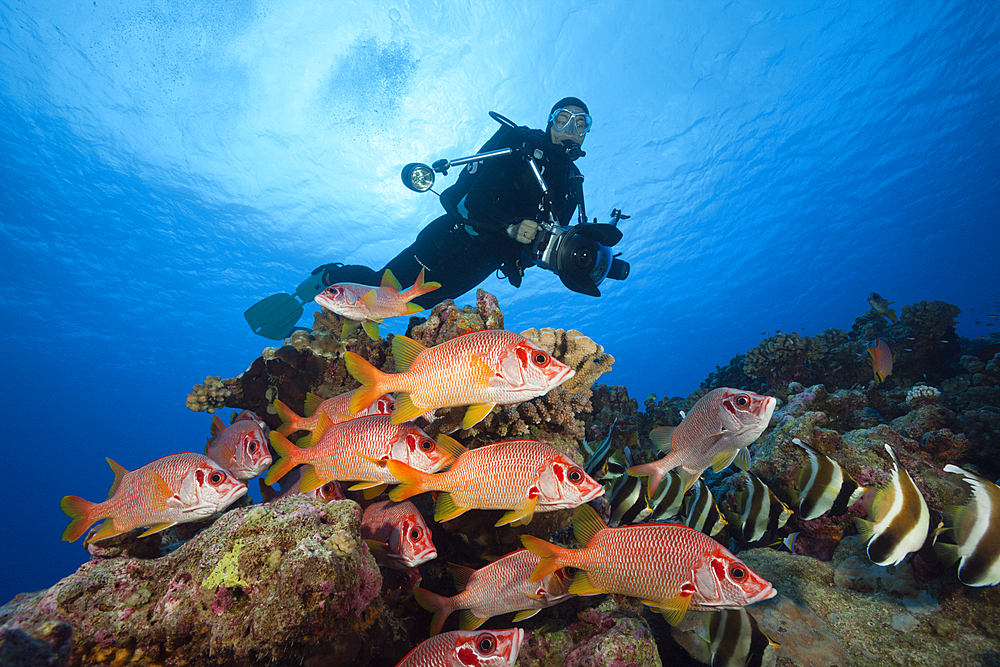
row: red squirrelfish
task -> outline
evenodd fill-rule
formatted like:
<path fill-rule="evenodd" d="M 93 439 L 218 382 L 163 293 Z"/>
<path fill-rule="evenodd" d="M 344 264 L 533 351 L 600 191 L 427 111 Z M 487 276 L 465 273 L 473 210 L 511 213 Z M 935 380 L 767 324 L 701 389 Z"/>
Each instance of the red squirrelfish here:
<path fill-rule="evenodd" d="M 360 530 L 361 537 L 367 541 L 380 565 L 396 569 L 412 568 L 437 557 L 437 552 L 432 540 L 431 533 L 417 507 L 408 501 L 397 503 L 387 500 L 381 500 L 373 503 L 364 509 Z"/>
<path fill-rule="evenodd" d="M 582 506 L 574 518 L 574 530 L 577 542 L 587 545 L 581 549 L 570 549 L 551 544 L 530 535 L 521 536 L 523 545 L 542 559 L 530 579 L 536 582 L 561 567 L 573 567 L 579 569 L 569 590 L 569 594 L 584 595 L 611 593 L 635 597 L 660 612 L 673 626 L 681 621 L 689 607 L 699 610 L 735 608 L 772 598 L 776 593 L 771 584 L 752 571 L 747 565 L 710 537 L 689 527 L 675 524 L 645 524 L 608 528 L 591 507 Z"/>
<path fill-rule="evenodd" d="M 389 269 L 384 272 L 380 288 L 350 282 L 334 284 L 313 299 L 317 304 L 347 319 L 341 337 L 345 338 L 356 329 L 359 322 L 372 340 L 379 340 L 379 325 L 387 317 L 410 315 L 425 310 L 420 306 L 410 302 L 415 298 L 439 288 L 440 283 L 424 281 L 424 268 L 420 272 L 413 287 L 404 291 Z"/>
<path fill-rule="evenodd" d="M 516 661 L 523 638 L 523 629 L 470 631 L 454 631 L 440 634 L 424 641 L 404 657 L 397 667 L 512 667 Z"/>
<path fill-rule="evenodd" d="M 474 630 L 491 617 L 517 611 L 513 621 L 517 622 L 534 616 L 542 609 L 553 605 L 569 597 L 568 589 L 573 577 L 567 569 L 559 569 L 535 583 L 529 582 L 529 577 L 540 561 L 538 556 L 523 549 L 507 555 L 477 570 L 453 565 L 452 570 L 458 595 L 449 598 L 441 596 L 421 588 L 414 588 L 415 599 L 425 609 L 434 613 L 429 634 L 437 636 L 448 616 L 454 611 L 460 610 L 460 630 Z"/>
<path fill-rule="evenodd" d="M 281 457 L 269 470 L 265 482 L 271 486 L 297 465 L 308 464 L 301 477 L 300 491 L 308 492 L 332 480 L 345 481 L 359 481 L 350 490 L 364 489 L 367 497 L 378 495 L 387 485 L 400 482 L 386 467 L 386 460 L 396 459 L 420 471 L 434 472 L 450 464 L 465 448 L 449 436 L 441 434 L 436 442 L 421 429 L 412 423 L 394 424 L 389 416 L 380 415 L 357 418 L 338 424 L 332 424 L 324 414 L 311 435 L 299 441 L 300 446 L 295 446 L 277 432 L 271 432 L 271 444 Z"/>
<path fill-rule="evenodd" d="M 302 468 L 296 468 L 282 478 L 279 490 L 275 490 L 271 487 L 266 485 L 263 478 L 259 478 L 260 489 L 264 502 L 269 502 L 292 495 L 302 493 L 300 489 Z M 336 481 L 331 481 L 303 494 L 327 502 L 347 499 L 340 484 Z"/>
<path fill-rule="evenodd" d="M 389 494 L 393 500 L 400 501 L 427 491 L 442 491 L 437 500 L 434 519 L 439 522 L 450 520 L 471 509 L 510 509 L 495 525 L 521 525 L 529 523 L 535 512 L 545 512 L 575 507 L 604 494 L 604 489 L 577 464 L 546 443 L 528 440 L 517 440 L 496 443 L 465 451 L 454 462 L 449 470 L 436 474 L 421 472 L 397 460 L 387 462 L 389 470 L 402 483 Z"/>
<path fill-rule="evenodd" d="M 355 414 L 369 405 L 379 396 L 389 392 L 397 392 L 393 423 L 414 419 L 430 409 L 470 405 L 463 420 L 463 428 L 470 428 L 484 418 L 494 406 L 520 403 L 545 394 L 573 376 L 575 371 L 517 333 L 504 330 L 482 330 L 461 335 L 430 348 L 404 336 L 394 336 L 391 349 L 399 374 L 384 374 L 352 351 L 345 354 L 347 369 L 362 385 L 355 393 L 350 404 L 351 413 Z"/>
<path fill-rule="evenodd" d="M 888 346 L 884 340 L 877 338 L 872 347 L 867 348 L 867 352 L 869 356 L 868 360 L 873 370 L 874 376 L 876 383 L 884 382 L 887 377 L 892 374 L 894 360 L 895 356 L 890 350 Z"/>
<path fill-rule="evenodd" d="M 376 415 L 391 415 L 394 408 L 394 398 L 390 395 L 379 396 L 368 408 L 356 414 L 350 414 L 349 403 L 354 391 L 352 390 L 327 399 L 321 397 L 311 392 L 307 393 L 304 405 L 306 417 L 301 417 L 279 400 L 274 400 L 273 405 L 283 424 L 275 431 L 287 437 L 296 431 L 301 430 L 312 431 L 316 426 L 322 413 L 326 413 L 334 425 L 358 417 Z"/>
<path fill-rule="evenodd" d="M 213 436 L 208 438 L 205 455 L 231 472 L 240 480 L 251 479 L 258 476 L 272 464 L 272 458 L 264 433 L 264 424 L 260 421 L 240 415 L 228 428 L 217 415 L 213 415 L 211 430 Z M 247 413 L 255 417 L 254 413 Z"/>
<path fill-rule="evenodd" d="M 635 477 L 649 475 L 649 495 L 655 493 L 657 485 L 665 473 L 679 467 L 684 473 L 686 491 L 710 465 L 718 473 L 740 455 L 742 459 L 737 463 L 744 469 L 749 467 L 749 452 L 741 452 L 757 439 L 767 427 L 776 404 L 776 398 L 759 395 L 751 391 L 722 387 L 710 391 L 697 401 L 678 427 L 659 427 L 650 433 L 651 439 L 663 449 L 668 451 L 667 455 L 653 462 L 631 467 L 626 471 Z"/>
<path fill-rule="evenodd" d="M 107 500 L 99 503 L 92 503 L 76 496 L 65 496 L 60 503 L 62 509 L 72 520 L 62 536 L 63 540 L 74 541 L 84 534 L 90 526 L 99 521 L 107 519 L 96 534 L 86 542 L 106 539 L 142 526 L 149 527 L 140 537 L 159 532 L 176 524 L 201 520 L 223 510 L 248 492 L 246 485 L 206 456 L 192 453 L 180 453 L 161 458 L 133 471 L 128 471 L 110 459 L 106 459 L 116 475 Z"/>

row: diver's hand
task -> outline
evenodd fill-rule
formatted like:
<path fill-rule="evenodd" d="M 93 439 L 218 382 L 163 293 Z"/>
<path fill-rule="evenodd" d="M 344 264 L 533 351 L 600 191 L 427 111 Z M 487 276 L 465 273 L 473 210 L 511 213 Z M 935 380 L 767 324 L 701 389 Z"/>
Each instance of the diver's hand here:
<path fill-rule="evenodd" d="M 528 244 L 532 242 L 537 234 L 539 227 L 538 223 L 534 220 L 524 219 L 519 223 L 508 226 L 507 230 L 507 234 L 518 242 L 524 244 Z"/>

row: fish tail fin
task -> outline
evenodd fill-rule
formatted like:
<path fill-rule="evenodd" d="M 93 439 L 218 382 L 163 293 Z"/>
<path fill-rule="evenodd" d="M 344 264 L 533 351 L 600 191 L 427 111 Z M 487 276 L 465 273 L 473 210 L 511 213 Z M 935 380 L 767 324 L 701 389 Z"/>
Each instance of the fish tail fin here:
<path fill-rule="evenodd" d="M 275 399 L 273 405 L 279 417 L 282 421 L 281 426 L 274 431 L 286 437 L 299 429 L 298 425 L 301 421 L 301 417 L 293 411 L 279 399 Z"/>
<path fill-rule="evenodd" d="M 389 493 L 389 498 L 395 502 L 399 502 L 424 492 L 423 481 L 429 474 L 416 469 L 401 461 L 389 458 L 386 462 L 388 470 L 396 479 L 400 480 L 400 484 Z"/>
<path fill-rule="evenodd" d="M 434 636 L 440 633 L 446 620 L 453 610 L 453 607 L 450 599 L 419 587 L 414 587 L 413 592 L 415 599 L 422 608 L 434 614 L 433 615 L 430 626 L 430 636 Z"/>
<path fill-rule="evenodd" d="M 437 289 L 440 288 L 441 284 L 433 281 L 424 281 L 425 270 L 422 268 L 413 286 L 412 286 L 403 293 L 408 301 Z M 417 306 L 421 311 L 424 308 Z"/>
<path fill-rule="evenodd" d="M 889 318 L 893 323 L 897 323 L 898 321 L 895 311 L 895 310 L 890 308 L 888 311 L 887 315 Z"/>
<path fill-rule="evenodd" d="M 271 467 L 266 475 L 265 482 L 269 486 L 274 484 L 294 468 L 298 463 L 296 454 L 301 450 L 291 443 L 285 436 L 280 434 L 273 430 L 270 435 L 270 441 L 271 445 L 279 455 L 280 458 Z"/>
<path fill-rule="evenodd" d="M 667 471 L 662 466 L 663 458 L 653 462 L 632 466 L 626 470 L 628 475 L 636 477 L 648 476 L 648 495 L 652 496 L 655 492 L 658 485 Z"/>
<path fill-rule="evenodd" d="M 376 368 L 366 360 L 356 353 L 348 351 L 344 356 L 347 371 L 362 385 L 352 395 L 349 406 L 350 412 L 355 415 L 367 408 L 377 399 L 387 391 L 381 385 L 387 375 Z"/>
<path fill-rule="evenodd" d="M 97 505 L 77 496 L 65 496 L 60 503 L 60 507 L 64 513 L 72 519 L 69 525 L 62 534 L 62 540 L 72 542 L 80 538 L 99 518 L 95 516 L 94 509 Z"/>
<path fill-rule="evenodd" d="M 521 542 L 526 549 L 540 558 L 539 565 L 535 568 L 528 581 L 532 583 L 539 581 L 563 566 L 559 561 L 559 557 L 564 549 L 536 537 L 529 535 L 521 535 Z"/>

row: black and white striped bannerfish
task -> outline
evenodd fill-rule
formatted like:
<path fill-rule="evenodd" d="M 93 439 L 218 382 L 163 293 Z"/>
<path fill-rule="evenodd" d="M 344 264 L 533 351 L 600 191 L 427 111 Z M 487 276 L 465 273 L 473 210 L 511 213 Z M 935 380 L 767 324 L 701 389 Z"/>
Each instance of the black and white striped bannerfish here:
<path fill-rule="evenodd" d="M 816 519 L 831 510 L 834 515 L 842 514 L 851 506 L 860 500 L 865 490 L 836 461 L 817 451 L 797 438 L 793 438 L 792 442 L 804 450 L 809 458 L 807 465 L 801 470 L 795 491 L 798 497 L 798 511 L 804 520 Z"/>
<path fill-rule="evenodd" d="M 751 544 L 766 538 L 771 539 L 778 529 L 783 527 L 793 513 L 771 490 L 765 483 L 752 473 L 745 471 L 741 474 L 746 477 L 746 490 L 738 492 L 734 495 L 738 510 L 736 521 L 741 527 L 744 540 Z"/>
<path fill-rule="evenodd" d="M 611 442 L 617 420 L 617 417 L 610 427 L 607 436 L 602 443 L 598 445 L 584 440 L 581 446 L 585 461 L 585 472 L 599 482 L 604 482 L 603 478 L 610 472 L 607 468 L 609 464 L 611 456 Z M 616 474 L 613 478 L 617 478 Z"/>
<path fill-rule="evenodd" d="M 711 612 L 706 614 L 703 632 L 699 635 L 706 644 L 711 656 L 711 667 L 757 667 L 774 663 L 775 653 L 780 647 L 765 634 L 751 615 L 743 608 Z"/>
<path fill-rule="evenodd" d="M 947 508 L 945 518 L 958 544 L 935 543 L 935 549 L 944 562 L 952 563 L 959 560 L 958 577 L 963 584 L 975 587 L 1000 585 L 1000 487 L 978 475 L 949 464 L 943 468 L 947 472 L 961 475 L 972 488 L 972 496 L 964 506 Z"/>
<path fill-rule="evenodd" d="M 699 479 L 685 495 L 680 516 L 681 523 L 713 537 L 718 534 L 727 523 L 711 492 L 703 479 Z"/>
<path fill-rule="evenodd" d="M 684 491 L 683 484 L 679 473 L 668 473 L 663 478 L 663 483 L 657 487 L 654 497 L 647 497 L 647 479 L 629 476 L 623 470 L 609 494 L 611 509 L 610 525 L 619 526 L 643 523 L 662 522 L 677 515 L 680 509 Z M 627 446 L 621 450 L 626 469 L 632 465 L 631 452 Z M 609 461 L 608 470 L 612 470 L 612 465 Z"/>
<path fill-rule="evenodd" d="M 922 495 L 890 446 L 885 444 L 885 448 L 893 462 L 894 468 L 890 484 L 878 491 L 868 513 L 875 523 L 856 517 L 855 522 L 863 538 L 868 541 L 867 550 L 868 556 L 874 563 L 885 566 L 898 564 L 908 554 L 920 549 L 928 537 L 930 518 L 928 507 Z"/>

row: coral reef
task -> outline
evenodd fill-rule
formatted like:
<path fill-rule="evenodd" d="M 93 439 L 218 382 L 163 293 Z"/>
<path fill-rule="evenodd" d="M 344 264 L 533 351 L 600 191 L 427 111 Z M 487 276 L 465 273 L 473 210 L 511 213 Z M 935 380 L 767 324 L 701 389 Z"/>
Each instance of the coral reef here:
<path fill-rule="evenodd" d="M 225 407 L 227 401 L 234 395 L 234 390 L 229 386 L 232 381 L 223 382 L 221 376 L 207 376 L 204 383 L 195 385 L 186 400 L 186 407 L 193 411 L 204 411 L 214 415 L 217 409 Z"/>
<path fill-rule="evenodd" d="M 428 347 L 444 342 L 459 335 L 483 329 L 503 329 L 503 315 L 494 296 L 479 288 L 477 292 L 477 307 L 465 306 L 460 309 L 449 299 L 435 306 L 427 319 L 416 317 L 411 318 L 407 333 L 408 336 Z"/>
<path fill-rule="evenodd" d="M 360 510 L 351 500 L 328 504 L 295 495 L 270 504 L 231 511 L 176 551 L 158 559 L 104 558 L 92 560 L 48 590 L 15 600 L 0 616 L 7 633 L 13 628 L 32 629 L 54 621 L 69 624 L 73 631 L 71 664 L 139 664 L 262 665 L 296 656 L 320 656 L 330 665 L 348 665 L 358 655 L 366 637 L 373 632 L 381 607 L 375 603 L 381 584 L 378 568 L 359 534 Z"/>
<path fill-rule="evenodd" d="M 588 391 L 602 374 L 611 370 L 615 358 L 604 351 L 603 347 L 576 330 L 565 331 L 561 329 L 544 328 L 539 330 L 534 328 L 521 332 L 521 335 L 534 342 L 547 352 L 576 371 L 575 375 L 560 387 L 571 393 L 578 393 Z"/>

